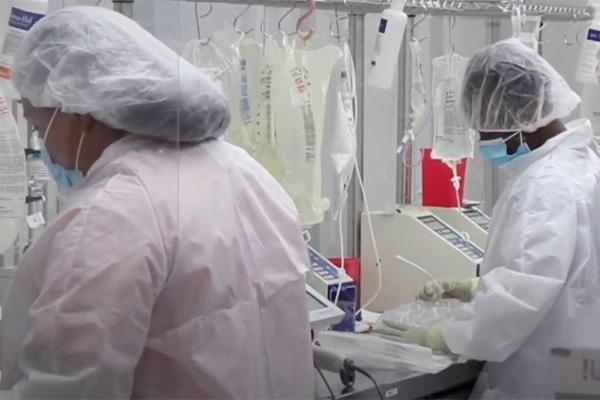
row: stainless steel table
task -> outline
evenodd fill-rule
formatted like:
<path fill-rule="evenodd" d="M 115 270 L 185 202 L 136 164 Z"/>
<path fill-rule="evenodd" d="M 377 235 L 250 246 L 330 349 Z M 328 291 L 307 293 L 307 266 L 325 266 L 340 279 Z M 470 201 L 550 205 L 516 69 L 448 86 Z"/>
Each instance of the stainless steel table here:
<path fill-rule="evenodd" d="M 411 374 L 405 371 L 366 370 L 377 382 L 386 400 L 391 399 L 416 399 L 426 397 L 443 398 L 455 388 L 465 386 L 476 379 L 484 363 L 474 361 L 460 364 L 455 364 L 436 374 Z M 351 392 L 343 393 L 344 387 L 338 375 L 323 370 L 324 375 L 332 389 L 336 399 L 379 399 L 376 390 L 371 381 L 358 372 L 356 376 L 356 381 Z M 330 398 L 329 393 L 320 376 L 316 374 L 317 386 L 317 399 L 324 400 Z M 463 389 L 464 395 L 468 396 L 468 389 Z M 449 395 L 449 397 L 458 398 L 454 396 Z"/>

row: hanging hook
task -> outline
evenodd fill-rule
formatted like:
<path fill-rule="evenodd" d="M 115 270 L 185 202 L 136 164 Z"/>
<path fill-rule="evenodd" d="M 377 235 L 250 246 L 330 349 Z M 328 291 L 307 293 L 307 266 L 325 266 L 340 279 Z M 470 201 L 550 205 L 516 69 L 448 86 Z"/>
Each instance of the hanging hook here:
<path fill-rule="evenodd" d="M 299 18 L 296 25 L 296 33 L 299 37 L 305 41 L 309 40 L 312 36 L 314 34 L 314 30 L 312 28 L 307 31 L 302 31 L 301 29 L 304 22 L 312 16 L 316 9 L 316 0 L 307 0 L 309 7 L 308 11 Z"/>
<path fill-rule="evenodd" d="M 500 3 L 496 4 L 497 7 L 498 8 L 504 13 L 512 12 L 512 8 L 511 8 L 510 4 L 508 4 L 504 6 Z"/>
<path fill-rule="evenodd" d="M 259 26 L 259 30 L 264 39 L 265 37 L 266 39 L 267 35 L 265 27 L 265 20 L 263 19 L 260 24 Z"/>
<path fill-rule="evenodd" d="M 410 32 L 411 36 L 411 39 L 421 41 L 426 39 L 428 37 L 425 37 L 421 39 L 417 39 L 415 36 L 415 30 L 417 27 L 419 25 L 426 20 L 428 16 L 427 15 L 423 15 L 422 18 L 412 24 Z"/>
<path fill-rule="evenodd" d="M 449 25 L 449 30 L 450 50 L 450 55 L 453 55 L 455 51 L 454 38 L 454 32 L 456 21 L 456 15 L 452 15 L 450 16 Z"/>
<path fill-rule="evenodd" d="M 238 26 L 238 23 L 241 17 L 249 11 L 252 5 L 253 4 L 248 4 L 241 13 L 237 15 L 234 19 L 233 24 L 234 29 L 238 34 L 243 35 L 241 34 L 246 35 L 250 33 L 255 29 L 253 28 L 248 29 L 250 30 L 245 31 L 241 31 Z"/>
<path fill-rule="evenodd" d="M 574 40 L 572 41 L 569 40 L 568 37 L 573 27 L 576 27 L 577 23 L 578 22 L 573 22 L 569 28 L 565 33 L 563 37 L 563 43 L 568 46 L 572 46 L 576 44 L 580 45 L 581 43 L 579 37 L 583 30 L 581 29 L 577 30 L 577 31 L 574 36 Z"/>
<path fill-rule="evenodd" d="M 334 8 L 334 21 L 330 23 L 330 27 L 329 31 L 331 36 L 336 39 L 337 39 L 338 43 L 341 43 L 341 36 L 340 23 L 338 11 L 338 5 L 336 4 Z M 335 23 L 337 35 L 332 32 L 332 31 L 333 22 Z"/>
<path fill-rule="evenodd" d="M 343 20 L 347 20 L 349 18 L 348 15 L 342 16 L 340 18 L 338 11 L 338 6 L 337 3 L 334 9 L 334 20 L 330 22 L 329 26 L 329 30 L 330 36 L 334 38 L 335 39 L 337 39 L 338 43 L 341 43 L 342 35 L 340 26 L 340 22 Z M 335 24 L 336 31 L 333 30 Z M 346 0 L 343 0 L 344 3 L 346 3 Z"/>
<path fill-rule="evenodd" d="M 213 6 L 212 3 L 209 3 L 209 10 L 204 14 L 200 15 L 198 11 L 199 0 L 196 0 L 196 2 L 194 6 L 194 10 L 196 19 L 196 24 L 198 36 L 199 41 L 200 40 L 201 45 L 207 45 L 210 41 L 211 39 L 210 34 L 206 39 L 202 39 L 201 36 L 200 20 L 207 17 L 211 14 L 213 10 Z"/>
<path fill-rule="evenodd" d="M 279 20 L 277 26 L 279 32 L 285 33 L 283 30 L 282 25 L 284 20 L 295 10 L 297 6 L 297 2 L 294 2 L 292 6 L 289 10 L 285 12 Z M 290 35 L 294 33 L 294 32 L 285 34 Z"/>

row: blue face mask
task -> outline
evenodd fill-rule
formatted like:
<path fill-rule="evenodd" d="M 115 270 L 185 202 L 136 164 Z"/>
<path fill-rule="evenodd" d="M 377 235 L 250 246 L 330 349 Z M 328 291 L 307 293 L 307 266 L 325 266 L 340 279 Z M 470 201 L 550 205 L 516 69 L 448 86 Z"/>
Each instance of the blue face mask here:
<path fill-rule="evenodd" d="M 81 172 L 75 169 L 71 170 L 68 170 L 59 164 L 52 161 L 52 159 L 44 145 L 41 149 L 41 156 L 42 160 L 48 169 L 53 178 L 58 186 L 64 188 L 72 188 L 82 180 L 83 176 Z"/>
<path fill-rule="evenodd" d="M 85 130 L 82 134 L 76 156 L 76 164 L 75 169 L 69 170 L 59 164 L 54 162 L 51 156 L 45 147 L 45 143 L 55 118 L 58 114 L 60 108 L 57 108 L 51 118 L 44 134 L 43 140 L 44 144 L 41 149 L 41 156 L 42 160 L 58 186 L 62 188 L 71 188 L 78 184 L 83 178 L 83 174 L 78 169 L 78 165 L 81 148 L 85 134 Z"/>
<path fill-rule="evenodd" d="M 479 148 L 484 158 L 493 165 L 497 166 L 501 166 L 520 156 L 530 153 L 531 151 L 527 143 L 523 142 L 521 132 L 517 132 L 505 139 L 496 139 L 479 142 Z M 514 154 L 508 154 L 506 142 L 518 134 L 521 135 L 521 143 Z"/>

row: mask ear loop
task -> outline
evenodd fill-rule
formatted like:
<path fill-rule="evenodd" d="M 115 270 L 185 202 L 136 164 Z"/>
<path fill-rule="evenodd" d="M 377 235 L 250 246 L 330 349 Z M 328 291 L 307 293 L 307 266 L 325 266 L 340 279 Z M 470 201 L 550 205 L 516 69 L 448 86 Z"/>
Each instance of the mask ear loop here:
<path fill-rule="evenodd" d="M 52 116 L 48 124 L 44 133 L 43 140 L 42 138 L 44 145 L 46 141 L 46 140 L 54 121 L 60 110 L 60 109 L 58 106 L 54 111 Z"/>
<path fill-rule="evenodd" d="M 518 135 L 520 136 L 521 143 L 523 143 L 523 140 L 522 131 L 516 131 L 508 137 L 504 139 L 501 140 L 505 143 L 514 137 Z"/>
<path fill-rule="evenodd" d="M 524 140 L 523 136 L 523 132 L 521 131 L 519 131 L 520 141 L 522 146 L 523 145 L 527 143 Z"/>
<path fill-rule="evenodd" d="M 86 135 L 86 131 L 84 130 L 83 129 L 82 134 L 78 145 L 77 154 L 76 152 L 75 170 L 82 172 L 79 169 L 79 164 L 80 154 L 82 149 L 82 145 L 85 137 Z"/>

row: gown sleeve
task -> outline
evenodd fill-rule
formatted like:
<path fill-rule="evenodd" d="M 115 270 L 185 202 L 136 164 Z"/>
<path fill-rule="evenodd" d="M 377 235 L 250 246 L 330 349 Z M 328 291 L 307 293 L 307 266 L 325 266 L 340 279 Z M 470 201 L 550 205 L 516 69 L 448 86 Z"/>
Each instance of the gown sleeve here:
<path fill-rule="evenodd" d="M 28 268 L 33 272 L 22 276 L 29 277 L 13 286 L 12 291 L 32 286 L 36 288 L 30 307 L 13 301 L 12 307 L 23 310 L 27 319 L 26 335 L 18 340 L 23 344 L 16 358 L 22 378 L 0 397 L 25 398 L 131 398 L 135 369 L 145 346 L 155 301 L 166 280 L 168 265 L 156 217 L 141 184 L 132 176 L 107 185 L 91 204 L 65 211 L 57 220 L 48 234 L 53 234 L 48 246 L 33 247 L 30 251 L 39 251 L 45 254 L 32 255 L 28 260 L 42 260 L 41 266 L 23 265 L 18 268 Z"/>

